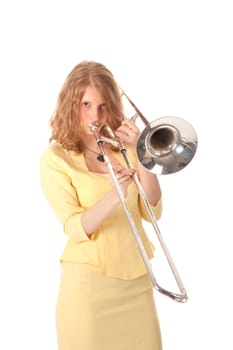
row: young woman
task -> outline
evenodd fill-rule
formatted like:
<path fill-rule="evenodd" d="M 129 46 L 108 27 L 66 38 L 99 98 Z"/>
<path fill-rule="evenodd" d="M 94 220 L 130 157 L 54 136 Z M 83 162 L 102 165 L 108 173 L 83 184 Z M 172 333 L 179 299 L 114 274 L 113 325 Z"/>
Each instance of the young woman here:
<path fill-rule="evenodd" d="M 104 145 L 122 191 L 136 223 L 149 258 L 153 257 L 154 248 L 144 232 L 142 219 L 148 219 L 132 176 L 136 171 L 156 218 L 159 219 L 161 214 L 161 190 L 157 177 L 146 170 L 137 160 L 135 153 L 139 131 L 134 121 L 125 118 L 121 93 L 112 73 L 101 62 L 85 61 L 78 64 L 70 73 L 66 79 L 58 97 L 57 106 L 51 121 L 51 133 L 50 144 L 41 157 L 41 183 L 42 189 L 55 214 L 60 221 L 67 236 L 67 243 L 61 255 L 61 280 L 57 302 L 56 317 L 58 350 L 162 350 L 160 329 L 153 294 L 153 290 L 117 192 L 105 163 L 101 158 L 100 150 L 90 124 L 97 122 L 101 125 L 108 124 L 127 149 L 127 154 L 133 165 L 133 170 L 127 167 L 120 152 L 109 144 Z"/>

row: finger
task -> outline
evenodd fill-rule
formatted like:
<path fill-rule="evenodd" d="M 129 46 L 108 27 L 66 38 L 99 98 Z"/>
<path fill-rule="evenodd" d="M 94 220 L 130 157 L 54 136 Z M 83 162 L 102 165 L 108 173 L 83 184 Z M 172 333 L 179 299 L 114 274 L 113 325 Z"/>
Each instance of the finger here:
<path fill-rule="evenodd" d="M 121 185 L 128 183 L 126 182 L 131 182 L 132 181 L 132 177 L 128 175 L 125 175 L 123 176 L 118 179 L 118 183 Z"/>
<path fill-rule="evenodd" d="M 119 172 L 116 175 L 118 180 L 119 179 L 120 179 L 126 176 L 126 177 L 131 178 L 134 176 L 135 172 L 135 170 L 133 169 L 123 169 L 123 170 Z"/>
<path fill-rule="evenodd" d="M 139 130 L 134 128 L 129 128 L 129 126 L 122 126 L 117 130 L 116 135 L 120 138 L 121 142 L 129 141 L 130 142 L 132 140 L 138 139 L 139 134 Z"/>
<path fill-rule="evenodd" d="M 121 125 L 125 127 L 129 130 L 130 130 L 134 132 L 138 132 L 139 130 L 137 126 L 134 121 L 130 120 L 124 120 Z"/>
<path fill-rule="evenodd" d="M 119 173 L 124 169 L 122 165 L 115 165 L 114 164 L 113 169 L 115 173 L 115 174 Z"/>

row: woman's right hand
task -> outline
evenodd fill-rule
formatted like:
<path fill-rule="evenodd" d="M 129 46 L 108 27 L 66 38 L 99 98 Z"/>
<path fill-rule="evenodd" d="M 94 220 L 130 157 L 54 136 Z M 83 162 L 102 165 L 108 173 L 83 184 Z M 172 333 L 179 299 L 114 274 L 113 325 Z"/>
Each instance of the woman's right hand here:
<path fill-rule="evenodd" d="M 113 168 L 114 171 L 119 184 L 123 193 L 125 198 L 126 198 L 128 193 L 127 192 L 129 184 L 133 181 L 133 176 L 135 172 L 135 170 L 130 168 L 126 168 L 119 164 L 120 165 L 114 165 Z M 113 186 L 116 191 L 114 184 Z"/>

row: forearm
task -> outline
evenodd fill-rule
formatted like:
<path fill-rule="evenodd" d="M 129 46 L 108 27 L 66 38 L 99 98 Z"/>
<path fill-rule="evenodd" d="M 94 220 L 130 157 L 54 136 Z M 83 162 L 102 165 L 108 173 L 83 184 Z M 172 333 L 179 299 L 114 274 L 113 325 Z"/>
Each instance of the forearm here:
<path fill-rule="evenodd" d="M 98 229 L 99 227 L 108 217 L 120 202 L 119 198 L 116 192 L 115 191 L 111 191 L 104 197 L 90 208 L 88 209 L 84 212 L 83 213 L 81 217 L 81 221 L 83 228 L 87 235 L 90 235 Z"/>
<path fill-rule="evenodd" d="M 150 204 L 155 206 L 158 202 L 161 196 L 161 190 L 157 175 L 154 174 L 145 169 L 142 164 L 138 161 L 138 176 L 142 185 L 144 191 Z"/>

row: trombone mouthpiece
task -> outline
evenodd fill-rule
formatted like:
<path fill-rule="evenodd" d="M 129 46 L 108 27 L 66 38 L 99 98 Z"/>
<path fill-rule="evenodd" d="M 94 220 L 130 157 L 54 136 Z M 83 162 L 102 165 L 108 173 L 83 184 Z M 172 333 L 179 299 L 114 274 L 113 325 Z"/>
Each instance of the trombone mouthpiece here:
<path fill-rule="evenodd" d="M 89 126 L 90 131 L 94 133 L 95 132 L 100 128 L 100 127 L 99 123 L 95 121 L 95 122 L 90 123 Z"/>

